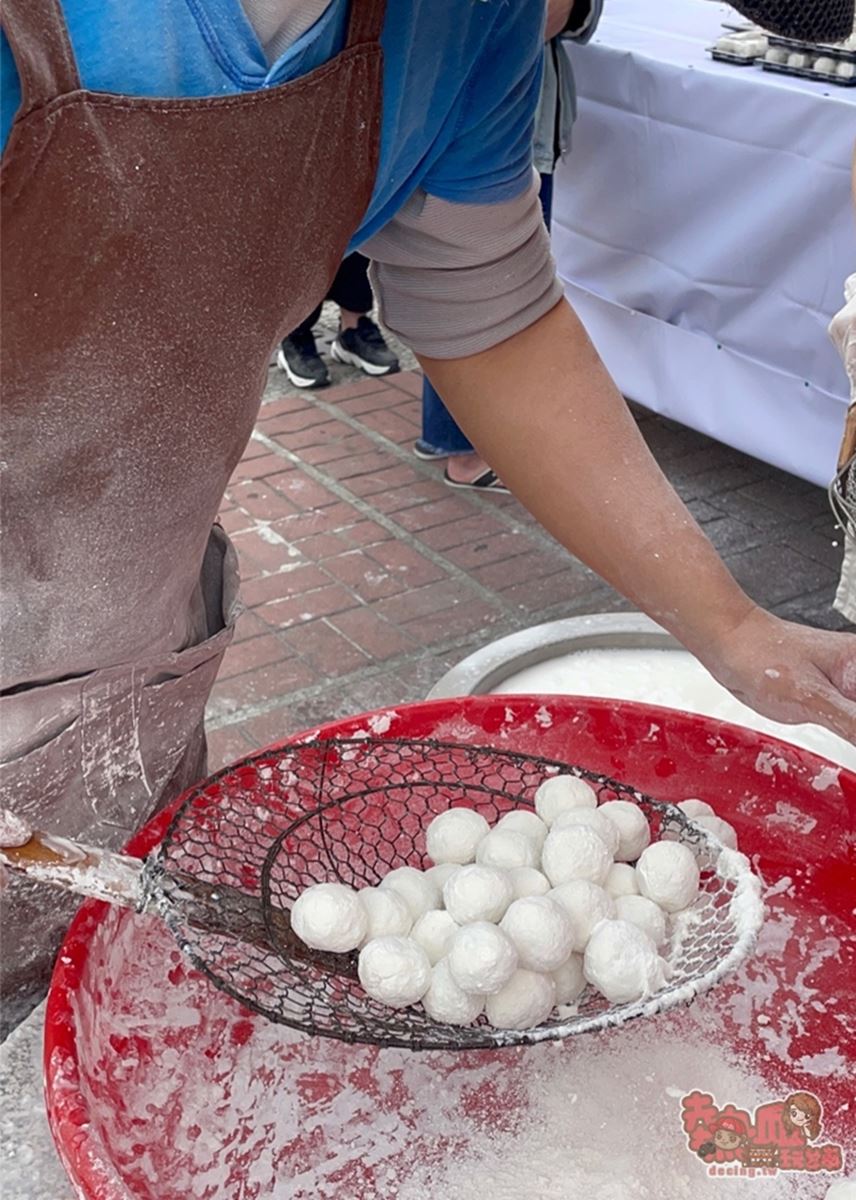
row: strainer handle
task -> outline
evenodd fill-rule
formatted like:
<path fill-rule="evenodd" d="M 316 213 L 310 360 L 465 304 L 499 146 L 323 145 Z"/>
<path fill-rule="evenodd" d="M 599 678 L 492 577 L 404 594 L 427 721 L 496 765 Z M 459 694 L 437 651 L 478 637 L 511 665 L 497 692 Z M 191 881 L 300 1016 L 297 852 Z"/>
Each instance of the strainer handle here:
<path fill-rule="evenodd" d="M 37 882 L 49 884 L 66 891 L 136 909 L 141 907 L 143 895 L 142 878 L 143 864 L 140 860 L 35 830 L 28 841 L 21 845 L 0 846 L 0 863 L 11 871 Z"/>

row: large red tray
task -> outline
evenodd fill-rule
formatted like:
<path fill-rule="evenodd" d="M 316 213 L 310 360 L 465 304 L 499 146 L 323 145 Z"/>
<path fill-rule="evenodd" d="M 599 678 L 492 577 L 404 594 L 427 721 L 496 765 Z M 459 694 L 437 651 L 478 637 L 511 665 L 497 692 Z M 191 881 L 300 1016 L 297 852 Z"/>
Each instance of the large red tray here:
<path fill-rule="evenodd" d="M 47 1108 L 55 1141 L 78 1194 L 88 1200 L 186 1200 L 190 1175 L 194 1200 L 254 1200 L 274 1195 L 296 1200 L 350 1200 L 371 1195 L 391 1200 L 416 1159 L 439 1152 L 420 1129 L 421 1094 L 411 1094 L 388 1052 L 299 1038 L 242 1009 L 187 966 L 160 923 L 89 900 L 80 908 L 58 958 L 48 1003 L 45 1054 Z M 721 1043 L 769 1078 L 824 1095 L 826 1136 L 852 1143 L 854 1129 L 847 1084 L 841 1072 L 811 1072 L 829 1054 L 855 1061 L 856 1041 L 847 1020 L 856 1009 L 856 955 L 852 941 L 856 775 L 772 738 L 703 717 L 632 703 L 588 698 L 487 696 L 422 703 L 338 722 L 311 733 L 322 736 L 428 737 L 513 749 L 575 763 L 629 782 L 660 799 L 705 798 L 736 827 L 741 845 L 767 881 L 769 918 L 792 933 L 701 1001 Z M 344 1099 L 365 1107 L 365 1121 L 406 1112 L 411 1132 L 384 1161 L 382 1182 L 364 1153 L 323 1144 L 321 1113 Z M 525 1051 L 427 1056 L 435 1079 L 474 1073 L 467 1119 L 487 1119 L 486 1096 L 494 1113 L 499 1090 L 506 1115 L 521 1100 L 514 1076 Z M 170 817 L 167 811 L 143 829 L 127 848 L 141 857 L 159 842 Z M 294 1124 L 271 1126 L 271 1105 L 294 1105 Z M 742 1002 L 762 975 L 768 982 L 766 1001 Z M 275 1164 L 276 1189 L 258 1166 L 258 1155 Z M 312 1191 L 295 1181 L 312 1163 Z M 806 987 L 833 1003 L 805 1004 Z M 202 1078 L 198 1087 L 189 1083 L 188 1065 Z M 786 1038 L 787 1051 L 769 1055 Z M 656 1021 L 681 1021 L 682 1012 Z M 561 1052 L 576 1053 L 573 1038 Z M 206 1144 L 212 1127 L 222 1132 Z M 817 1197 L 827 1184 L 817 1178 Z"/>

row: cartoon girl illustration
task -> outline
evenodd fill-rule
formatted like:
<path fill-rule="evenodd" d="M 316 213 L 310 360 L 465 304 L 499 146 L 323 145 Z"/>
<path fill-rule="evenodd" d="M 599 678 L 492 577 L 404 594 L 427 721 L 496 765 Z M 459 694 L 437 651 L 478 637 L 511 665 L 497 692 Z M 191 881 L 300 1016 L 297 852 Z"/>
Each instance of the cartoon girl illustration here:
<path fill-rule="evenodd" d="M 782 1111 L 782 1122 L 788 1135 L 799 1130 L 807 1141 L 813 1141 L 818 1137 L 821 1128 L 822 1106 L 820 1102 L 813 1094 L 805 1092 L 798 1092 L 788 1096 L 784 1103 Z"/>

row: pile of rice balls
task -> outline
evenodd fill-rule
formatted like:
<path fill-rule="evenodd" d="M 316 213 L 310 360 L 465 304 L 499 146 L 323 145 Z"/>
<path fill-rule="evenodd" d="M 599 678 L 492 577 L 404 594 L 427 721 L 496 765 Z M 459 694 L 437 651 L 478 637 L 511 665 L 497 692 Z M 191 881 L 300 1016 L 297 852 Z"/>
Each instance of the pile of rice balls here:
<path fill-rule="evenodd" d="M 667 942 L 667 921 L 691 906 L 699 890 L 699 871 L 693 851 L 674 839 L 651 843 L 649 823 L 641 807 L 620 798 L 599 804 L 594 790 L 582 777 L 558 774 L 542 783 L 535 794 L 535 810 L 520 808 L 504 814 L 492 828 L 481 814 L 467 807 L 454 807 L 433 818 L 426 831 L 427 856 L 434 865 L 423 871 L 407 865 L 390 871 L 377 886 L 356 890 L 339 883 L 320 883 L 305 889 L 295 902 L 290 916 L 294 932 L 312 949 L 344 953 L 359 950 L 358 977 L 367 995 L 396 1010 L 421 1003 L 431 1021 L 454 1026 L 469 1025 L 483 1015 L 494 1028 L 520 1030 L 541 1025 L 557 1007 L 564 1016 L 589 983 L 613 1006 L 637 1001 L 663 988 L 669 969 L 660 952 Z M 678 805 L 689 818 L 708 828 L 726 845 L 736 849 L 735 831 L 700 800 L 687 800 Z"/>

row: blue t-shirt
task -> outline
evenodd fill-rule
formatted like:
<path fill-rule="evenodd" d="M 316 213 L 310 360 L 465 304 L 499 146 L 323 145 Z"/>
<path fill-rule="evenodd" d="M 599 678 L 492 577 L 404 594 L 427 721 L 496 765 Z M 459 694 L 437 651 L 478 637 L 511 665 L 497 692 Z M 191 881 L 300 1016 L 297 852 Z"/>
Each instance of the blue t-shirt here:
<path fill-rule="evenodd" d="M 382 228 L 419 187 L 439 198 L 462 203 L 495 203 L 518 195 L 528 186 L 532 157 L 533 118 L 540 82 L 544 0 L 389 0 L 383 34 L 384 84 L 380 163 L 371 204 L 351 246 L 356 246 Z M 239 0 L 64 0 L 63 7 L 83 86 L 94 91 L 157 97 L 197 97 L 257 90 L 301 77 L 334 56 L 345 44 L 348 0 L 334 0 L 316 23 L 270 66 Z M 20 98 L 17 72 L 5 35 L 0 43 L 0 137 L 4 144 Z"/>

